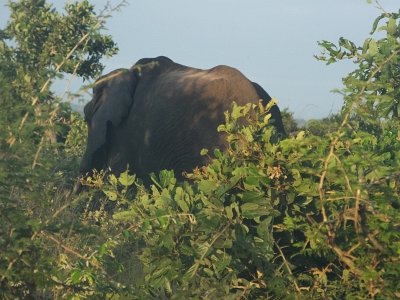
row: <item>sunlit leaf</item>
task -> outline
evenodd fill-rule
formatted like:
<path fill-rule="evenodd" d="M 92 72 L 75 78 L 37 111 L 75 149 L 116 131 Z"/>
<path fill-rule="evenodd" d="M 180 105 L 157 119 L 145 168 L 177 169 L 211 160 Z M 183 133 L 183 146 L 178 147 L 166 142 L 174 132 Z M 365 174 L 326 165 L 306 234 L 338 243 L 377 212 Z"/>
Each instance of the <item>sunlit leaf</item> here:
<path fill-rule="evenodd" d="M 120 174 L 118 180 L 123 186 L 127 187 L 131 186 L 134 182 L 135 180 L 135 176 L 133 175 L 129 175 L 129 171 L 127 170 Z"/>
<path fill-rule="evenodd" d="M 397 31 L 397 27 L 396 20 L 393 18 L 389 18 L 387 25 L 387 32 L 392 35 L 395 35 Z"/>
<path fill-rule="evenodd" d="M 117 200 L 118 195 L 117 194 L 116 192 L 112 191 L 105 191 L 107 190 L 103 191 L 109 199 L 113 201 Z"/>
<path fill-rule="evenodd" d="M 379 53 L 379 49 L 376 41 L 372 39 L 371 39 L 369 43 L 369 48 L 368 53 L 373 56 L 377 55 Z"/>

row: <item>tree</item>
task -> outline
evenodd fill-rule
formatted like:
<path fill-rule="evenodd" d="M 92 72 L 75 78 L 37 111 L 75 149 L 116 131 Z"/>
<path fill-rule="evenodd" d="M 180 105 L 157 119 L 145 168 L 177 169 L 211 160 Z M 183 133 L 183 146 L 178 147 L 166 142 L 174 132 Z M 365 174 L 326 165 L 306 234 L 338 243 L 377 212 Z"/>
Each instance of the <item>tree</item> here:
<path fill-rule="evenodd" d="M 31 297 L 35 291 L 46 285 L 51 284 L 51 279 L 43 273 L 51 271 L 52 259 L 46 256 L 47 248 L 37 240 L 39 233 L 48 221 L 49 206 L 54 200 L 54 190 L 57 180 L 64 180 L 62 175 L 58 176 L 63 167 L 58 163 L 65 158 L 61 142 L 65 139 L 65 132 L 69 126 L 70 107 L 54 94 L 51 89 L 53 83 L 67 74 L 73 74 L 87 80 L 100 74 L 103 68 L 100 58 L 116 54 L 118 49 L 110 36 L 102 34 L 106 18 L 110 16 L 111 12 L 119 7 L 106 9 L 99 16 L 95 13 L 94 6 L 86 1 L 65 4 L 65 14 L 58 12 L 44 0 L 21 0 L 8 2 L 10 18 L 5 28 L 0 30 L 0 129 L 0 275 L 0 297 L 8 298 L 21 297 Z"/>

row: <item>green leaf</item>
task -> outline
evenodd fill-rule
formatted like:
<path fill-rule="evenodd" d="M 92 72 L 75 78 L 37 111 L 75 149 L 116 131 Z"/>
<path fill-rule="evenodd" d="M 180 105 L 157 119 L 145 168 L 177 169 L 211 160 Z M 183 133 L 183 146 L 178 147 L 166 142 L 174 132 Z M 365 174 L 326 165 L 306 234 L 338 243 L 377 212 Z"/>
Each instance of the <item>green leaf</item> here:
<path fill-rule="evenodd" d="M 206 195 L 210 195 L 216 190 L 217 186 L 216 182 L 212 180 L 203 180 L 198 183 L 198 184 L 200 191 L 201 191 Z"/>
<path fill-rule="evenodd" d="M 113 201 L 117 200 L 117 193 L 113 191 L 103 191 L 110 200 Z"/>
<path fill-rule="evenodd" d="M 273 98 L 267 103 L 266 110 L 266 111 L 270 111 L 273 106 L 276 105 L 277 105 L 277 100 L 274 98 Z"/>
<path fill-rule="evenodd" d="M 373 24 L 372 29 L 370 33 L 371 35 L 375 32 L 380 21 L 384 18 L 385 18 L 385 14 L 383 14 L 381 15 L 375 19 L 375 20 Z"/>
<path fill-rule="evenodd" d="M 177 188 L 175 192 L 175 201 L 178 205 L 182 211 L 182 212 L 186 213 L 189 212 L 189 207 L 185 200 L 185 193 L 182 187 L 177 187 Z"/>
<path fill-rule="evenodd" d="M 224 125 L 219 125 L 217 128 L 217 132 L 227 132 L 227 127 Z"/>
<path fill-rule="evenodd" d="M 342 279 L 343 283 L 347 284 L 347 281 L 348 283 L 350 277 L 350 273 L 348 269 L 344 269 L 342 273 Z"/>
<path fill-rule="evenodd" d="M 32 78 L 31 77 L 29 74 L 25 74 L 24 77 L 25 82 L 28 84 L 30 84 Z"/>
<path fill-rule="evenodd" d="M 396 20 L 393 18 L 389 18 L 387 26 L 387 32 L 391 35 L 395 35 L 397 31 L 397 27 Z"/>
<path fill-rule="evenodd" d="M 249 202 L 251 203 L 246 203 L 242 205 L 241 206 L 241 212 L 243 217 L 248 219 L 252 219 L 266 215 L 266 213 L 267 213 L 265 208 L 258 204 Z"/>
<path fill-rule="evenodd" d="M 257 191 L 246 191 L 242 194 L 241 198 L 243 202 L 248 202 L 255 203 L 259 204 L 264 202 L 264 204 L 266 199 L 264 195 L 264 194 Z"/>
<path fill-rule="evenodd" d="M 376 41 L 372 39 L 371 39 L 369 43 L 369 47 L 368 51 L 371 56 L 374 56 L 378 54 L 379 53 L 379 49 Z"/>
<path fill-rule="evenodd" d="M 304 140 L 305 135 L 305 131 L 302 130 L 298 132 L 296 138 L 296 140 Z"/>
<path fill-rule="evenodd" d="M 162 170 L 159 175 L 160 181 L 161 186 L 164 187 L 164 188 L 169 186 L 170 185 L 175 185 L 176 181 L 173 170 Z"/>
<path fill-rule="evenodd" d="M 185 255 L 191 257 L 193 256 L 194 252 L 192 248 L 192 247 L 189 246 L 185 244 L 184 244 L 180 246 L 180 251 Z"/>
<path fill-rule="evenodd" d="M 115 187 L 117 186 L 118 182 L 118 181 L 115 175 L 113 174 L 112 174 L 108 176 L 108 179 L 111 185 Z"/>
<path fill-rule="evenodd" d="M 266 124 L 268 124 L 270 120 L 272 115 L 269 113 L 265 115 L 263 119 L 263 123 Z"/>
<path fill-rule="evenodd" d="M 175 245 L 172 233 L 167 233 L 162 237 L 161 242 L 160 244 L 170 250 L 174 248 Z"/>
<path fill-rule="evenodd" d="M 213 277 L 214 273 L 212 270 L 208 268 L 204 268 L 203 270 L 209 277 Z"/>
<path fill-rule="evenodd" d="M 98 253 L 100 257 L 104 256 L 105 253 L 106 255 L 107 251 L 107 245 L 103 243 L 99 248 Z"/>
<path fill-rule="evenodd" d="M 81 270 L 75 270 L 71 273 L 70 278 L 70 280 L 72 284 L 76 284 L 80 283 L 82 277 L 82 273 Z"/>
<path fill-rule="evenodd" d="M 124 171 L 126 172 L 121 173 L 118 179 L 119 183 L 125 187 L 128 187 L 132 185 L 135 181 L 135 176 L 133 175 L 129 175 L 128 170 Z"/>
<path fill-rule="evenodd" d="M 157 220 L 159 223 L 161 229 L 165 229 L 169 226 L 170 222 L 170 218 L 166 216 L 161 216 L 157 218 Z M 160 214 L 162 213 L 164 212 L 160 212 Z"/>
<path fill-rule="evenodd" d="M 200 244 L 196 249 L 197 254 L 201 257 L 203 258 L 207 256 L 206 255 L 209 251 L 211 247 L 211 245 L 207 242 L 203 242 L 205 243 Z"/>
<path fill-rule="evenodd" d="M 209 150 L 208 149 L 204 149 L 204 148 L 200 151 L 200 155 L 203 156 L 207 155 Z"/>
<path fill-rule="evenodd" d="M 227 206 L 226 208 L 225 206 L 225 211 L 226 215 L 229 220 L 232 220 L 233 216 L 233 210 L 231 206 Z"/>
<path fill-rule="evenodd" d="M 113 218 L 114 220 L 124 222 L 132 220 L 136 215 L 136 212 L 132 210 L 128 210 L 130 211 L 125 211 L 117 212 L 113 214 Z"/>
<path fill-rule="evenodd" d="M 243 129 L 242 132 L 245 138 L 246 138 L 246 142 L 250 143 L 254 141 L 252 133 L 249 127 L 247 127 Z"/>
<path fill-rule="evenodd" d="M 260 182 L 260 176 L 250 176 L 244 179 L 244 185 L 246 189 L 251 190 L 259 188 Z"/>
<path fill-rule="evenodd" d="M 191 266 L 186 272 L 183 277 L 184 282 L 185 281 L 189 280 L 194 277 L 197 272 L 198 269 L 200 265 L 197 261 L 196 263 Z"/>
<path fill-rule="evenodd" d="M 363 54 L 367 53 L 367 52 L 369 48 L 369 44 L 371 40 L 371 38 L 367 38 L 367 40 L 366 38 L 363 44 L 362 51 Z"/>

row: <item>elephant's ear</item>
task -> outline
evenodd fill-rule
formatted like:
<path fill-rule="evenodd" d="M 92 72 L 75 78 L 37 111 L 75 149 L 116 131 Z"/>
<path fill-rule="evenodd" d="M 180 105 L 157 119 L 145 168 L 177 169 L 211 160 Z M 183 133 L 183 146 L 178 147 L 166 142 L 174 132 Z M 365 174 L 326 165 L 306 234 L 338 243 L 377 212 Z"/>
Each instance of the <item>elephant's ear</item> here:
<path fill-rule="evenodd" d="M 93 157 L 101 153 L 106 156 L 105 151 L 100 151 L 102 147 L 106 145 L 107 132 L 108 126 L 112 124 L 115 127 L 121 124 L 128 115 L 134 100 L 134 94 L 138 81 L 137 75 L 132 71 L 124 69 L 119 69 L 108 74 L 102 77 L 97 80 L 93 89 L 93 98 L 84 108 L 85 120 L 87 121 L 89 130 L 86 152 L 81 165 L 81 171 L 89 171 L 93 168 L 100 168 L 99 163 L 105 163 L 105 157 Z"/>
<path fill-rule="evenodd" d="M 274 105 L 270 110 L 274 124 L 278 133 L 283 137 L 287 136 L 286 135 L 286 134 L 282 120 L 281 112 L 280 111 L 277 105 Z M 272 99 L 270 95 L 258 84 L 254 82 L 252 82 L 253 86 L 255 89 L 264 106 L 268 104 L 271 100 Z"/>

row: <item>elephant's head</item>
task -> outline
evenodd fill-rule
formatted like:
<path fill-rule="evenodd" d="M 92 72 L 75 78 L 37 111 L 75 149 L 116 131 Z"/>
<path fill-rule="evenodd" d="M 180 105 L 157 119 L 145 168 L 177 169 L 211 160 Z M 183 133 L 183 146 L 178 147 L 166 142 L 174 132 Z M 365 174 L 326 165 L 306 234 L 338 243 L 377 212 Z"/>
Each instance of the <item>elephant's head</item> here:
<path fill-rule="evenodd" d="M 134 94 L 138 80 L 138 73 L 134 70 L 122 69 L 118 69 L 102 77 L 97 80 L 93 89 L 93 98 L 84 108 L 85 119 L 88 125 L 88 133 L 87 148 L 81 163 L 80 170 L 82 175 L 93 170 L 91 169 L 102 169 L 106 160 L 107 151 L 106 146 L 107 134 L 110 126 L 118 127 L 128 115 L 134 99 Z"/>

